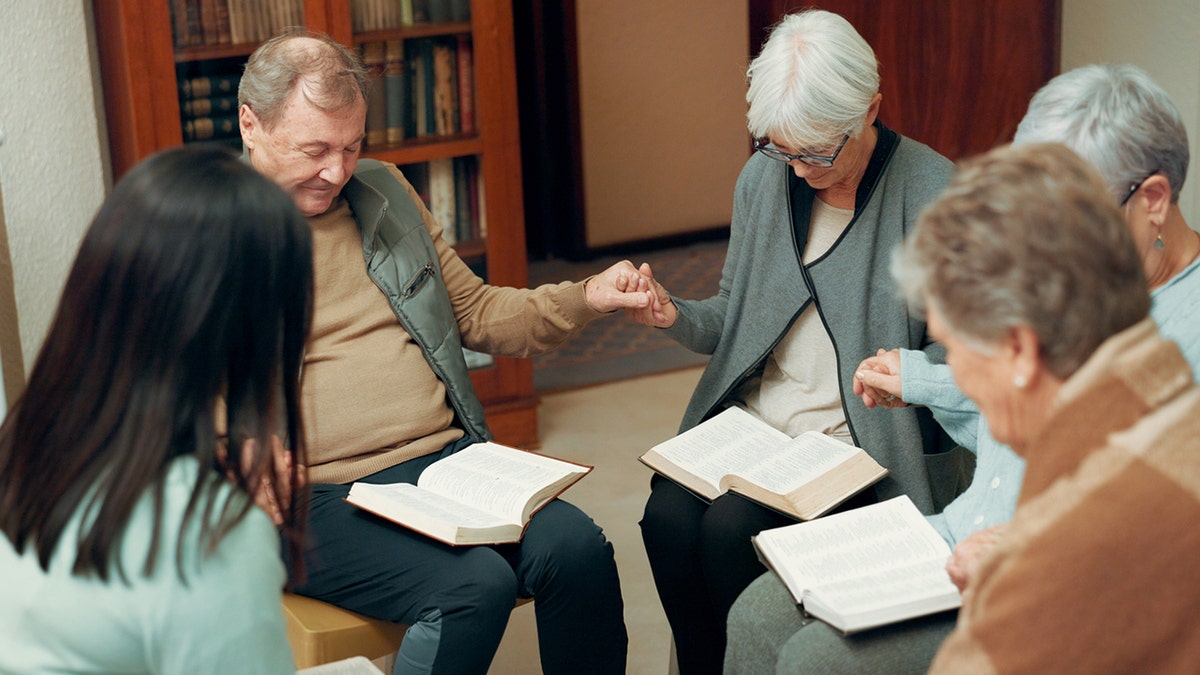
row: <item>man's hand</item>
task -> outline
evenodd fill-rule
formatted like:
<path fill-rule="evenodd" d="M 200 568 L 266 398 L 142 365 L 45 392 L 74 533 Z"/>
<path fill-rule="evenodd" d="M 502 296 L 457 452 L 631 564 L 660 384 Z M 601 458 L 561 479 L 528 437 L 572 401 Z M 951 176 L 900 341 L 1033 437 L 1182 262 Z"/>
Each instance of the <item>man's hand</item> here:
<path fill-rule="evenodd" d="M 900 358 L 899 351 L 895 349 L 890 351 L 879 349 L 876 355 L 863 360 L 856 369 L 853 384 L 853 392 L 862 398 L 864 405 L 869 409 L 877 407 L 893 408 L 907 405 L 903 399 L 900 372 Z"/>
<path fill-rule="evenodd" d="M 952 581 L 960 591 L 964 590 L 978 568 L 979 564 L 994 547 L 1007 529 L 1009 523 L 1002 523 L 974 533 L 958 543 L 946 565 L 946 569 Z"/>
<path fill-rule="evenodd" d="M 646 285 L 639 272 L 628 260 L 623 260 L 587 280 L 584 285 L 585 299 L 589 307 L 596 311 L 607 313 L 622 309 L 634 309 L 646 307 L 652 302 L 646 292 L 638 292 L 639 288 L 645 289 Z"/>
<path fill-rule="evenodd" d="M 633 292 L 644 294 L 650 301 L 643 307 L 626 308 L 625 313 L 638 322 L 652 327 L 667 328 L 674 324 L 677 317 L 677 310 L 668 291 L 654 278 L 652 269 L 648 263 L 643 263 L 638 269 L 638 286 L 634 288 L 628 288 L 626 292 Z"/>

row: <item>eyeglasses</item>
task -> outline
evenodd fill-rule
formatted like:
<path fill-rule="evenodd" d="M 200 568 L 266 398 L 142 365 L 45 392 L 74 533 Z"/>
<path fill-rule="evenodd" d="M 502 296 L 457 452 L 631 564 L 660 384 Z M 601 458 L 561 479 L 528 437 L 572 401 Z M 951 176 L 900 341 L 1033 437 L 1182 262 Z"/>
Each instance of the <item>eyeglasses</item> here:
<path fill-rule="evenodd" d="M 1148 179 L 1158 173 L 1159 169 L 1156 169 L 1141 180 L 1131 186 L 1128 191 L 1120 202 L 1119 207 L 1124 207 L 1126 204 L 1132 197 Z"/>
<path fill-rule="evenodd" d="M 828 168 L 833 166 L 834 162 L 850 137 L 846 134 L 831 155 L 827 156 L 808 154 L 793 154 L 781 151 L 771 145 L 769 141 L 755 140 L 754 149 L 773 159 L 786 163 L 797 161 L 810 166 L 822 168 Z"/>

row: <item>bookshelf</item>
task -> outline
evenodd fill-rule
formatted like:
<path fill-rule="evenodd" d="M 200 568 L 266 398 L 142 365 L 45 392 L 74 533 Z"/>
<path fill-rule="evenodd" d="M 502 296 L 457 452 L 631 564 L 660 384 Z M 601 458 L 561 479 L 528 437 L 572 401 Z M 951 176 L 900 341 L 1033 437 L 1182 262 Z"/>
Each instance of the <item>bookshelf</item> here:
<path fill-rule="evenodd" d="M 112 169 L 115 179 L 152 152 L 191 140 L 210 142 L 218 140 L 220 121 L 198 123 L 197 107 L 215 106 L 207 117 L 215 121 L 225 103 L 197 96 L 190 80 L 238 74 L 246 58 L 273 26 L 304 25 L 361 51 L 375 44 L 401 44 L 404 56 L 424 56 L 450 48 L 454 75 L 470 71 L 456 86 L 457 111 L 449 113 L 450 126 L 414 128 L 417 116 L 412 109 L 397 116 L 405 131 L 377 134 L 364 147 L 364 156 L 398 164 L 430 198 L 440 193 L 438 208 L 443 214 L 453 209 L 457 223 L 441 223 L 453 235 L 459 255 L 491 284 L 522 287 L 527 284 L 512 11 L 509 0 L 356 0 L 93 0 Z M 538 446 L 535 396 L 530 359 L 496 358 L 493 363 L 472 370 L 472 380 L 487 412 L 489 425 L 500 442 L 525 448 Z M 202 26 L 178 15 L 192 4 L 195 15 L 208 11 L 210 32 L 206 38 Z M 437 177 L 448 173 L 473 189 L 454 188 L 448 193 Z M 406 23 L 398 8 L 416 5 L 412 23 Z M 212 27 L 213 12 L 224 12 L 226 26 Z M 191 30 L 205 39 L 177 38 Z M 224 141 L 240 148 L 235 133 Z M 446 56 L 442 54 L 438 73 L 443 76 Z M 464 116 L 463 102 L 468 95 L 469 112 Z"/>

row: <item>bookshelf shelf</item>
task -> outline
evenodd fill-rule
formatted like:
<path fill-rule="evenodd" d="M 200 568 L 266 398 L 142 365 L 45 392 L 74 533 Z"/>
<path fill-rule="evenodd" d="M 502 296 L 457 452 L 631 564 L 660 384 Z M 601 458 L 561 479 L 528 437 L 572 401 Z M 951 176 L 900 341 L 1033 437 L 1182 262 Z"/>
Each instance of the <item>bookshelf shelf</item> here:
<path fill-rule="evenodd" d="M 177 64 L 229 58 L 236 58 L 247 59 L 259 43 L 241 43 L 239 44 L 230 44 L 180 47 L 175 50 L 174 59 Z"/>
<path fill-rule="evenodd" d="M 472 35 L 471 24 L 462 22 L 427 24 L 409 26 L 397 28 L 354 32 L 354 42 L 360 44 L 375 41 L 383 41 L 399 39 L 415 39 L 427 37 L 467 35 Z"/>
<path fill-rule="evenodd" d="M 470 230 L 460 223 L 454 246 L 463 259 L 493 284 L 522 287 L 527 283 L 511 3 L 506 0 L 427 0 L 453 4 L 458 11 L 470 7 L 466 18 L 356 31 L 365 18 L 352 16 L 352 8 L 370 5 L 349 0 L 246 0 L 266 14 L 278 11 L 278 26 L 295 25 L 288 17 L 302 17 L 304 27 L 325 33 L 351 48 L 388 41 L 465 45 L 466 86 L 458 96 L 470 95 L 470 125 L 459 107 L 459 126 L 368 144 L 363 155 L 396 164 L 415 178 L 449 164 L 477 189 L 471 193 Z M 236 83 L 230 91 L 213 88 L 208 100 L 196 100 L 194 80 L 204 78 L 214 83 L 240 76 L 241 65 L 260 42 L 228 39 L 201 44 L 178 12 L 193 0 L 93 0 L 101 68 L 113 179 L 155 151 L 189 140 L 214 140 L 222 128 L 236 123 Z M 496 438 L 507 445 L 537 447 L 536 397 L 530 360 L 497 358 L 491 366 L 472 369 L 472 379 Z M 214 108 L 209 119 L 195 119 L 196 110 Z M 209 5 L 232 7 L 227 0 L 204 0 Z M 174 35 L 186 30 L 190 37 L 177 41 Z M 237 145 L 236 126 L 227 141 Z M 442 222 L 447 231 L 455 225 Z"/>

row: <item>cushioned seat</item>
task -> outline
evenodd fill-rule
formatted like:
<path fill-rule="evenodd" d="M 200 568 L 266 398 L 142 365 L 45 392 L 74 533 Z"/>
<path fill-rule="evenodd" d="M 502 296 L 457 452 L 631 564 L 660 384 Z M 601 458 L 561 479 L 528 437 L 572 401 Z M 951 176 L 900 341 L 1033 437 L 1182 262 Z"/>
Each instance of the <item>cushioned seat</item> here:
<path fill-rule="evenodd" d="M 288 636 L 297 668 L 303 668 L 357 656 L 363 656 L 372 660 L 391 654 L 398 650 L 408 626 L 371 618 L 307 597 L 286 593 L 283 597 L 283 608 Z"/>
<path fill-rule="evenodd" d="M 297 668 L 304 668 L 361 655 L 373 660 L 396 653 L 409 626 L 371 618 L 310 598 L 289 593 L 283 593 L 283 606 L 288 636 Z M 517 599 L 516 607 L 528 603 L 531 599 Z"/>

